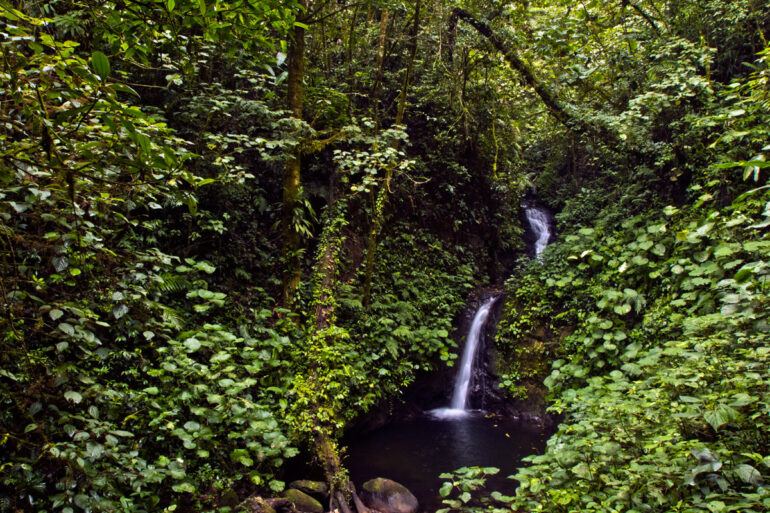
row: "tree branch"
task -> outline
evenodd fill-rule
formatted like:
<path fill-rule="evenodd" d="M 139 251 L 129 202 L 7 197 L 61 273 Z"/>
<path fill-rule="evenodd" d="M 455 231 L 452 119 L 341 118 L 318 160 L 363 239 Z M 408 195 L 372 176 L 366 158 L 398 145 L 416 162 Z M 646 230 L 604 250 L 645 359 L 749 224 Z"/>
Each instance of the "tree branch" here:
<path fill-rule="evenodd" d="M 616 133 L 592 125 L 572 115 L 558 98 L 556 93 L 544 82 L 537 77 L 534 71 L 530 66 L 515 50 L 504 43 L 491 29 L 487 24 L 475 18 L 462 8 L 454 8 L 450 17 L 448 30 L 449 34 L 449 45 L 450 59 L 452 59 L 455 45 L 454 34 L 458 20 L 462 20 L 470 25 L 490 42 L 503 56 L 509 66 L 521 74 L 528 85 L 532 87 L 553 116 L 569 130 L 579 135 L 587 135 L 602 138 L 609 138 L 615 143 L 620 143 Z"/>

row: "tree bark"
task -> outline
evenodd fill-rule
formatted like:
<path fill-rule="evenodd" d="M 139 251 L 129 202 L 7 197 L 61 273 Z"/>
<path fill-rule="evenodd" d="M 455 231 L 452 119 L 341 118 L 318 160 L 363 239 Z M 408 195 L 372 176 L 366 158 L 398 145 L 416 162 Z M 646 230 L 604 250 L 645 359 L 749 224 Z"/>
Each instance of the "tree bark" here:
<path fill-rule="evenodd" d="M 384 74 L 384 62 L 385 50 L 388 32 L 389 8 L 384 8 L 381 13 L 379 37 L 375 79 L 372 94 L 372 110 L 376 128 L 379 129 L 380 125 L 380 119 L 379 108 L 382 92 L 382 82 Z"/>
<path fill-rule="evenodd" d="M 335 297 L 337 278 L 337 257 L 342 249 L 343 239 L 341 232 L 347 222 L 345 218 L 346 206 L 343 199 L 334 204 L 329 205 L 316 261 L 315 270 L 316 279 L 313 296 L 315 300 L 314 311 L 314 335 L 326 330 L 334 324 Z M 314 416 L 312 431 L 314 455 L 322 465 L 326 481 L 330 488 L 331 509 L 338 508 L 341 513 L 352 513 L 348 495 L 352 496 L 357 505 L 360 501 L 354 490 L 349 486 L 346 473 L 340 459 L 337 440 L 334 435 L 334 427 Z M 315 381 L 320 368 L 311 364 L 310 381 Z M 314 343 L 326 343 L 322 337 L 318 337 Z M 311 352 L 311 362 L 313 357 Z"/>
<path fill-rule="evenodd" d="M 356 39 L 356 25 L 360 3 L 356 3 L 350 20 L 348 38 L 346 57 L 347 62 L 348 90 L 349 94 L 348 105 L 348 116 L 352 118 L 353 94 L 356 89 L 353 83 L 355 83 L 353 69 L 353 49 Z"/>
<path fill-rule="evenodd" d="M 451 59 L 454 47 L 454 39 L 453 32 L 458 20 L 463 20 L 469 24 L 489 41 L 502 55 L 511 68 L 519 72 L 527 84 L 532 87 L 553 116 L 568 129 L 577 135 L 584 135 L 606 141 L 609 145 L 619 149 L 624 148 L 627 155 L 637 155 L 638 151 L 632 148 L 628 148 L 615 131 L 606 127 L 592 125 L 572 115 L 563 103 L 559 100 L 557 95 L 546 83 L 539 79 L 532 68 L 518 54 L 514 49 L 507 46 L 491 29 L 487 24 L 476 19 L 466 11 L 460 8 L 454 8 L 449 20 L 450 54 Z"/>
<path fill-rule="evenodd" d="M 450 47 L 450 56 L 454 51 L 454 40 L 453 32 L 459 18 L 468 23 L 482 35 L 501 53 L 508 64 L 522 75 L 527 84 L 532 87 L 555 118 L 572 130 L 578 122 L 568 113 L 555 94 L 547 85 L 538 79 L 531 68 L 512 48 L 508 48 L 504 43 L 490 28 L 487 24 L 476 19 L 466 11 L 460 8 L 454 8 L 449 21 Z"/>
<path fill-rule="evenodd" d="M 400 93 L 395 124 L 400 126 L 403 122 L 405 113 L 407 94 L 410 81 L 412 76 L 417 46 L 417 36 L 419 28 L 421 3 L 421 0 L 416 0 L 414 17 L 412 26 L 408 36 L 409 40 L 408 45 L 409 53 L 406 70 L 403 79 Z"/>
<path fill-rule="evenodd" d="M 298 206 L 300 192 L 301 150 L 299 144 L 286 161 L 283 179 L 282 231 L 283 246 L 282 251 L 285 263 L 282 288 L 282 302 L 285 307 L 291 308 L 301 279 L 301 241 L 300 234 L 294 226 L 295 211 Z M 294 37 L 288 51 L 287 106 L 295 119 L 302 119 L 303 109 L 303 91 L 305 40 L 305 29 L 299 26 L 294 27 Z"/>

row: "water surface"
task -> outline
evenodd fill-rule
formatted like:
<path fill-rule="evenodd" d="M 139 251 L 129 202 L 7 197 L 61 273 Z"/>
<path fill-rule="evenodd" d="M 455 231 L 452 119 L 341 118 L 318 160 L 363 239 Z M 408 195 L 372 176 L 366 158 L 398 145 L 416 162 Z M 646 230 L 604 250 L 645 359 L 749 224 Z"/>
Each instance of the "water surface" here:
<path fill-rule="evenodd" d="M 365 481 L 377 477 L 385 477 L 401 483 L 411 490 L 419 500 L 422 512 L 432 512 L 442 507 L 438 491 L 444 480 L 438 477 L 441 473 L 449 472 L 464 466 L 499 467 L 500 473 L 487 479 L 487 491 L 497 490 L 506 494 L 513 494 L 518 483 L 506 477 L 515 472 L 524 456 L 542 453 L 549 433 L 537 424 L 516 421 L 499 417 L 486 417 L 482 412 L 469 412 L 470 415 L 457 417 L 450 420 L 439 420 L 428 416 L 410 421 L 385 426 L 377 430 L 345 441 L 348 448 L 347 466 L 355 483 L 359 486 Z"/>

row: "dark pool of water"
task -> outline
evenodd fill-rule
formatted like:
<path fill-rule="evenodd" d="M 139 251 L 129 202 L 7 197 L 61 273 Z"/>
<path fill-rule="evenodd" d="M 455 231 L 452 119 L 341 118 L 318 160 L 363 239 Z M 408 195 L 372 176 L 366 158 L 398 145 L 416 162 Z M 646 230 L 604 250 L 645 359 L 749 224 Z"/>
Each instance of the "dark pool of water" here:
<path fill-rule="evenodd" d="M 550 431 L 539 425 L 478 413 L 466 417 L 449 420 L 438 420 L 428 417 L 391 425 L 345 441 L 348 448 L 346 466 L 350 471 L 352 480 L 359 486 L 367 480 L 377 477 L 385 477 L 401 483 L 411 490 L 419 500 L 422 512 L 431 512 L 443 506 L 438 491 L 443 481 L 438 475 L 466 466 L 498 467 L 501 471 L 487 480 L 487 490 L 512 494 L 517 486 L 516 481 L 506 478 L 516 471 L 525 456 L 542 453 Z"/>

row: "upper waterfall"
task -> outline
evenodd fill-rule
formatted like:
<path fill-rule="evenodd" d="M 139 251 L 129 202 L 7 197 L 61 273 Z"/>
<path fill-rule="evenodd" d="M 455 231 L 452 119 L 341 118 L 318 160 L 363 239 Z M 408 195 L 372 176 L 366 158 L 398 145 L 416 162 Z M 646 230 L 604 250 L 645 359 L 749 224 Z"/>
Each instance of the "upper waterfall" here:
<path fill-rule="evenodd" d="M 527 220 L 535 237 L 534 248 L 535 257 L 538 257 L 548 244 L 552 235 L 551 226 L 548 212 L 544 208 L 533 205 L 523 205 L 523 209 Z"/>

